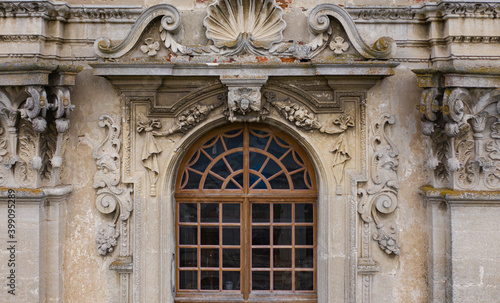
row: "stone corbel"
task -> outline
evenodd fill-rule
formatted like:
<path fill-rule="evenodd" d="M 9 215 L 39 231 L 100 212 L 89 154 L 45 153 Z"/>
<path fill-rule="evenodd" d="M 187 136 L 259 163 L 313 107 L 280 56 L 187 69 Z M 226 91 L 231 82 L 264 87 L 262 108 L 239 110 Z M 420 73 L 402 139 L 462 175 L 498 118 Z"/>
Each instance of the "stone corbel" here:
<path fill-rule="evenodd" d="M 258 122 L 264 120 L 269 111 L 264 105 L 262 101 L 261 88 L 267 81 L 268 77 L 256 77 L 252 78 L 238 77 L 221 77 L 221 82 L 228 87 L 227 102 L 225 107 L 224 114 L 229 122 Z"/>
<path fill-rule="evenodd" d="M 377 241 L 380 247 L 385 253 L 389 254 L 400 255 L 400 246 L 397 228 L 393 225 L 386 227 L 382 215 L 387 215 L 392 213 L 396 210 L 398 203 L 398 193 L 399 189 L 398 170 L 399 161 L 397 148 L 387 134 L 385 130 L 386 125 L 392 125 L 396 122 L 394 116 L 386 114 L 380 118 L 379 122 L 375 123 L 373 129 L 373 155 L 371 160 L 370 179 L 366 188 L 361 188 L 357 191 L 361 197 L 360 201 L 358 205 L 358 210 L 365 225 L 364 229 L 368 229 L 368 235 L 371 222 L 374 223 L 378 232 L 373 236 L 373 240 Z"/>
<path fill-rule="evenodd" d="M 496 126 L 499 120 L 500 110 L 499 100 L 500 92 L 497 88 L 500 84 L 500 74 L 496 72 L 482 72 L 464 70 L 448 69 L 436 70 L 414 70 L 418 77 L 420 86 L 424 89 L 419 107 L 422 123 L 422 133 L 429 138 L 427 152 L 428 156 L 427 165 L 431 172 L 431 185 L 436 188 L 450 188 L 454 190 L 500 190 L 500 172 L 497 168 L 497 149 Z"/>
<path fill-rule="evenodd" d="M 105 215 L 113 215 L 113 219 L 99 229 L 96 237 L 97 249 L 99 254 L 104 256 L 112 252 L 117 245 L 120 233 L 117 229 L 118 217 L 122 223 L 120 225 L 122 233 L 128 234 L 128 220 L 133 209 L 133 201 L 131 195 L 132 189 L 121 183 L 121 159 L 120 155 L 121 143 L 120 136 L 121 128 L 109 115 L 104 115 L 100 117 L 99 127 L 108 128 L 108 133 L 106 137 L 94 150 L 93 156 L 97 166 L 97 171 L 94 176 L 94 180 L 93 187 L 97 190 L 96 203 L 96 207 L 98 211 Z"/>

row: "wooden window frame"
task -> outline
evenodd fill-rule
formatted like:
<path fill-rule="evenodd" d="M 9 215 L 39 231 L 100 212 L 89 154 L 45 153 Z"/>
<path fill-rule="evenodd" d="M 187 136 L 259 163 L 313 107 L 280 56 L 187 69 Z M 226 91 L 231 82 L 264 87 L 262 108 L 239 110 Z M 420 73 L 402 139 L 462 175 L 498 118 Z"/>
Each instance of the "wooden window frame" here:
<path fill-rule="evenodd" d="M 280 131 L 268 125 L 251 124 L 231 124 L 225 127 L 210 131 L 199 139 L 188 151 L 181 162 L 176 184 L 176 222 L 175 227 L 176 239 L 176 291 L 175 302 L 182 302 L 317 302 L 317 192 L 316 181 L 313 166 L 304 150 L 300 147 L 294 139 Z M 251 215 L 251 203 L 312 203 L 314 211 L 312 226 L 314 235 L 313 244 L 313 291 L 272 291 L 272 283 L 269 291 L 261 291 L 251 290 L 251 261 L 252 253 L 251 232 L 252 228 Z M 179 226 L 185 224 L 179 222 L 178 208 L 180 203 L 230 203 L 240 203 L 240 238 L 241 254 L 240 265 L 241 271 L 240 290 L 230 291 L 215 290 L 179 290 Z M 288 143 L 300 157 L 309 173 L 312 186 L 306 190 L 286 190 L 278 189 L 250 190 L 249 175 L 249 128 L 269 131 Z M 195 190 L 181 188 L 182 175 L 192 156 L 209 140 L 215 136 L 239 128 L 243 128 L 243 158 L 244 182 L 242 190 L 204 190 L 201 185 Z M 295 275 L 296 270 L 294 256 L 296 246 L 293 239 L 292 245 L 288 248 L 292 248 L 292 276 Z M 219 240 L 219 285 L 222 285 L 221 246 L 221 240 Z M 200 233 L 198 232 L 197 250 L 198 254 L 198 266 L 200 263 Z M 197 207 L 198 211 L 197 226 L 208 225 L 200 222 L 200 207 Z M 221 236 L 223 223 L 219 218 L 219 223 L 212 225 L 219 226 L 219 237 Z M 270 250 L 273 247 L 271 232 Z M 275 224 L 271 220 L 268 226 Z M 292 236 L 296 229 L 292 227 Z M 197 282 L 199 287 L 201 282 L 199 278 Z M 219 217 L 223 216 L 219 211 Z M 287 225 L 295 226 L 295 223 Z"/>

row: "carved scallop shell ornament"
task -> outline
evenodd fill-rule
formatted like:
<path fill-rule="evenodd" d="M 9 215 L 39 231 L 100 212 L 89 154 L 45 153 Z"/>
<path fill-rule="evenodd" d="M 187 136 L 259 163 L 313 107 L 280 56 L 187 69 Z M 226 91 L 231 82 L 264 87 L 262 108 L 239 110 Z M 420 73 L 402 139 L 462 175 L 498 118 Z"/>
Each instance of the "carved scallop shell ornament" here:
<path fill-rule="evenodd" d="M 204 21 L 204 25 L 207 29 L 206 34 L 207 38 L 213 41 L 216 47 L 234 49 L 233 53 L 239 53 L 245 51 L 255 54 L 259 54 L 258 48 L 268 50 L 272 45 L 281 41 L 283 37 L 282 33 L 286 26 L 283 16 L 283 11 L 280 7 L 276 6 L 275 0 L 216 0 L 218 1 L 208 7 L 208 14 Z"/>

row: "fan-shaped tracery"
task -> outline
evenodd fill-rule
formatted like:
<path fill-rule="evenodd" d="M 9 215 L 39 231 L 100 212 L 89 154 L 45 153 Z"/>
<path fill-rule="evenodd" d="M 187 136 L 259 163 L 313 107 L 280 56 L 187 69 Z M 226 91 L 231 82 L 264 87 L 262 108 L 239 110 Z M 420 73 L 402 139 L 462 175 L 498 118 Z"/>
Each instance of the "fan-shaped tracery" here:
<path fill-rule="evenodd" d="M 186 156 L 186 160 L 181 164 L 182 175 L 177 185 L 178 192 L 187 191 L 201 191 L 205 192 L 227 190 L 237 192 L 267 191 L 274 190 L 303 191 L 315 191 L 315 186 L 313 181 L 314 175 L 311 164 L 304 152 L 293 140 L 281 132 L 262 125 L 248 125 L 240 124 L 229 127 L 217 132 L 212 132 L 200 140 L 198 144 L 192 147 Z"/>

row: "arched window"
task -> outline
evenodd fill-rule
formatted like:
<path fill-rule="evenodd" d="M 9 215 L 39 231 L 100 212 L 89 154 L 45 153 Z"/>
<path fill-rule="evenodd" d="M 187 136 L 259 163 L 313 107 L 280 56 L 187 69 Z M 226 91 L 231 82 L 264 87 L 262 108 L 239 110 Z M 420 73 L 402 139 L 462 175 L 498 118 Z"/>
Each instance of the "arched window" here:
<path fill-rule="evenodd" d="M 176 282 L 176 301 L 198 301 L 209 302 L 223 299 L 241 302 L 249 300 L 275 300 L 295 302 L 316 302 L 316 203 L 317 193 L 314 169 L 305 152 L 293 139 L 280 131 L 266 125 L 254 124 L 232 124 L 225 127 L 209 132 L 190 148 L 181 163 L 176 185 Z"/>

